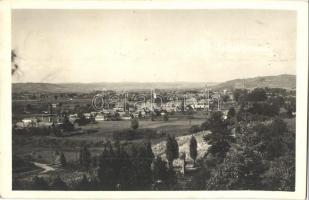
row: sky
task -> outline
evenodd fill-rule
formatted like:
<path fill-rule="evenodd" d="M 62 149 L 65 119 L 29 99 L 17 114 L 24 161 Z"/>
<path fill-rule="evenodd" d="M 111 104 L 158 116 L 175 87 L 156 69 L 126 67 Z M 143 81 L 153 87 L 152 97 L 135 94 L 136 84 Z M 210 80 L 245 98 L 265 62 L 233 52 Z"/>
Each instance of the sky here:
<path fill-rule="evenodd" d="M 17 62 L 20 69 L 13 77 L 13 82 L 46 82 L 55 83 L 78 82 L 172 82 L 176 81 L 195 82 L 221 82 L 239 78 L 296 73 L 296 13 L 292 11 L 264 10 L 14 10 L 12 16 L 12 47 L 17 53 Z"/>

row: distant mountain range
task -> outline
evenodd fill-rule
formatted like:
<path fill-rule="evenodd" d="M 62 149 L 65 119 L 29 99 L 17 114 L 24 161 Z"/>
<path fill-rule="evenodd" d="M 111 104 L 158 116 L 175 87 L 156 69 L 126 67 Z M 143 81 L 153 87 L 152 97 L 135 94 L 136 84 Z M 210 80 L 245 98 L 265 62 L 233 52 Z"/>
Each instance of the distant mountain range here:
<path fill-rule="evenodd" d="M 195 82 L 146 82 L 142 83 L 138 82 L 104 82 L 100 83 L 59 83 L 55 84 L 51 83 L 12 83 L 12 91 L 16 93 L 25 92 L 35 93 L 37 92 L 44 93 L 52 92 L 56 93 L 67 92 L 88 92 L 100 90 L 116 90 L 120 91 L 125 90 L 136 90 L 153 89 L 151 88 L 158 89 L 180 89 L 201 88 L 206 86 L 204 85 L 213 86 L 219 83 L 215 83 L 207 82 L 209 83 Z"/>
<path fill-rule="evenodd" d="M 89 92 L 99 90 L 138 90 L 155 88 L 156 89 L 181 89 L 200 88 L 205 87 L 205 85 L 215 89 L 224 89 L 245 88 L 249 89 L 257 87 L 283 88 L 290 89 L 295 89 L 296 85 L 296 75 L 285 75 L 272 76 L 254 77 L 256 78 L 238 79 L 232 80 L 221 83 L 205 82 L 151 82 L 147 83 L 131 82 L 117 82 L 113 83 L 109 82 L 95 83 L 59 83 L 55 84 L 51 83 L 12 83 L 12 91 L 15 93 L 25 92 L 36 93 L 45 93 L 80 92 Z"/>

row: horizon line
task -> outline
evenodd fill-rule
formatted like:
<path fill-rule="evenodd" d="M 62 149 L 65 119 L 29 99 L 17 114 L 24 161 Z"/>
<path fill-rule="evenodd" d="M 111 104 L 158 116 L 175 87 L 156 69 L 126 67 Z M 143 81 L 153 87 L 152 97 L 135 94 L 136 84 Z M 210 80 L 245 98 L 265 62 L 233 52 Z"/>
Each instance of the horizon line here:
<path fill-rule="evenodd" d="M 256 78 L 263 77 L 282 76 L 287 75 L 292 76 L 296 76 L 296 74 L 280 74 L 276 75 L 272 75 L 260 76 L 248 77 L 231 79 L 223 81 L 216 82 L 210 81 L 159 81 L 155 82 L 151 81 L 148 82 L 144 81 L 119 81 L 111 82 L 113 81 L 103 82 L 105 81 L 101 82 L 12 82 L 12 84 L 27 84 L 31 83 L 38 84 L 78 84 L 91 84 L 110 83 L 114 84 L 121 83 L 135 83 L 139 84 L 152 83 L 185 83 L 200 84 L 204 83 L 205 84 L 218 84 L 234 80 L 240 80 Z"/>

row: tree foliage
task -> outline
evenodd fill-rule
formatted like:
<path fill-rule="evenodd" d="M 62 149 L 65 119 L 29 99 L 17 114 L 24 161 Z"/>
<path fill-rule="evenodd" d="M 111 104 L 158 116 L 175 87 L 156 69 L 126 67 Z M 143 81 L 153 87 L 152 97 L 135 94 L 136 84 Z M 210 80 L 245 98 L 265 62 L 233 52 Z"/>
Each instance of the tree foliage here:
<path fill-rule="evenodd" d="M 130 155 L 126 152 L 123 146 L 118 142 L 114 143 L 115 149 L 114 149 L 109 141 L 105 146 L 104 150 L 100 157 L 98 172 L 98 177 L 103 190 L 123 189 L 127 189 L 134 190 L 139 189 L 146 188 L 151 185 L 152 177 L 151 166 L 154 156 L 151 148 L 151 144 L 149 141 L 140 146 L 132 146 L 131 153 Z"/>
<path fill-rule="evenodd" d="M 235 117 L 236 115 L 236 111 L 234 107 L 230 107 L 228 111 L 227 117 L 229 118 L 227 119 L 231 119 Z"/>
<path fill-rule="evenodd" d="M 228 127 L 228 123 L 223 118 L 222 112 L 214 112 L 211 116 L 207 121 L 208 126 L 211 133 L 208 133 L 210 134 L 204 136 L 204 140 L 209 144 L 212 145 L 208 148 L 208 152 L 212 154 L 220 159 L 224 158 L 231 145 L 231 142 L 235 141 L 234 140 L 233 135 L 232 137 L 231 132 Z"/>
<path fill-rule="evenodd" d="M 179 156 L 179 149 L 178 144 L 175 138 L 175 136 L 167 135 L 166 146 L 166 157 L 168 161 L 169 167 L 171 170 L 173 167 L 173 163 L 174 159 L 178 158 Z"/>
<path fill-rule="evenodd" d="M 60 155 L 60 162 L 62 167 L 66 167 L 67 163 L 65 156 L 63 152 L 61 152 Z"/>
<path fill-rule="evenodd" d="M 38 176 L 36 176 L 32 179 L 31 184 L 31 186 L 30 186 L 32 190 L 48 190 L 49 188 L 47 181 L 43 178 Z"/>
<path fill-rule="evenodd" d="M 215 170 L 212 170 L 211 176 L 206 185 L 206 189 L 211 190 L 220 188 L 222 190 L 235 190 L 260 189 L 262 188 L 261 183 L 261 175 L 266 169 L 266 168 L 261 159 L 261 157 L 258 153 L 248 149 L 238 151 L 233 151 L 229 152 L 223 162 L 217 166 Z"/>
<path fill-rule="evenodd" d="M 89 150 L 86 145 L 84 146 L 80 149 L 79 158 L 80 168 L 83 170 L 88 170 L 90 166 L 91 162 L 91 154 Z"/>
<path fill-rule="evenodd" d="M 165 181 L 168 179 L 168 172 L 167 163 L 163 160 L 161 160 L 163 159 L 159 156 L 155 158 L 153 164 L 153 176 L 154 180 L 159 180 L 157 179 Z"/>
<path fill-rule="evenodd" d="M 194 166 L 195 166 L 197 155 L 198 151 L 197 153 L 197 142 L 195 137 L 193 135 L 190 140 L 190 147 L 189 145 L 190 152 L 190 156 L 193 160 L 194 162 Z"/>
<path fill-rule="evenodd" d="M 140 126 L 139 125 L 138 119 L 134 118 L 131 120 L 131 128 L 135 130 L 136 129 Z"/>
<path fill-rule="evenodd" d="M 247 99 L 249 101 L 265 101 L 267 99 L 267 95 L 265 89 L 263 88 L 256 88 L 248 94 Z"/>
<path fill-rule="evenodd" d="M 50 186 L 51 191 L 52 190 L 56 190 L 60 191 L 63 190 L 67 190 L 68 188 L 67 184 L 58 176 L 60 175 L 56 175 L 56 176 L 52 178 Z"/>

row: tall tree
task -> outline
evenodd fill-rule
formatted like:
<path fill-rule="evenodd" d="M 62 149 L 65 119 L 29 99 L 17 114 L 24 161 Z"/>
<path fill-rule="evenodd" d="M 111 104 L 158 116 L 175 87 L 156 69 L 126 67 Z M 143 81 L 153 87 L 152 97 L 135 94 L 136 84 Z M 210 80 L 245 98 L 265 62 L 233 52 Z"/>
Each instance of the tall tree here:
<path fill-rule="evenodd" d="M 178 144 L 174 136 L 169 135 L 167 136 L 166 145 L 166 157 L 168 161 L 169 167 L 171 170 L 173 167 L 173 163 L 174 159 L 178 158 L 179 156 L 179 149 Z"/>
<path fill-rule="evenodd" d="M 236 113 L 235 108 L 234 107 L 230 107 L 228 111 L 227 117 L 230 119 L 235 117 Z"/>
<path fill-rule="evenodd" d="M 90 166 L 91 162 L 91 154 L 89 150 L 86 145 L 84 146 L 80 149 L 79 160 L 81 169 L 86 170 L 88 170 Z"/>
<path fill-rule="evenodd" d="M 145 151 L 147 156 L 146 158 L 148 158 L 150 162 L 151 163 L 154 158 L 154 154 L 151 147 L 151 143 L 152 142 L 148 141 L 144 144 Z"/>
<path fill-rule="evenodd" d="M 11 72 L 13 76 L 14 74 L 17 70 L 18 70 L 19 66 L 16 62 L 17 55 L 15 50 L 11 50 Z"/>
<path fill-rule="evenodd" d="M 114 189 L 117 180 L 116 177 L 116 168 L 114 168 L 115 163 L 117 163 L 114 161 L 115 155 L 112 146 L 110 142 L 107 142 L 101 155 L 100 156 L 99 167 L 98 171 L 98 175 L 100 182 L 103 187 L 103 189 Z"/>
<path fill-rule="evenodd" d="M 68 164 L 67 163 L 65 156 L 63 152 L 61 152 L 60 155 L 60 162 L 62 167 L 64 167 Z"/>
<path fill-rule="evenodd" d="M 234 141 L 234 137 L 232 136 L 231 132 L 228 128 L 228 122 L 223 119 L 223 115 L 222 112 L 214 112 L 208 120 L 208 124 L 210 132 L 209 134 L 204 136 L 204 140 L 209 144 L 211 145 L 208 150 L 208 152 L 222 161 L 230 147 L 232 142 Z"/>
<path fill-rule="evenodd" d="M 153 176 L 154 180 L 161 180 L 166 181 L 168 178 L 168 172 L 167 163 L 163 160 L 161 160 L 163 159 L 159 156 L 155 158 L 153 164 L 152 170 L 153 172 Z"/>
<path fill-rule="evenodd" d="M 198 153 L 197 150 L 197 142 L 195 137 L 193 135 L 190 140 L 190 148 L 189 146 L 190 152 L 190 156 L 193 160 L 194 164 L 193 164 L 195 168 L 196 163 L 197 153 Z"/>
<path fill-rule="evenodd" d="M 133 151 L 135 151 L 133 155 L 131 156 L 136 158 L 134 159 L 133 157 L 132 166 L 132 167 L 136 169 L 131 171 L 134 173 L 135 181 L 134 181 L 136 188 L 145 188 L 150 185 L 151 181 L 152 181 L 151 164 L 153 160 L 154 156 L 153 152 L 152 151 L 150 142 L 148 142 L 143 145 L 145 146 L 138 147 Z"/>

